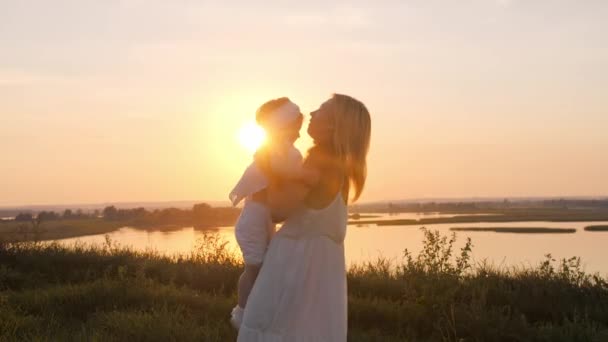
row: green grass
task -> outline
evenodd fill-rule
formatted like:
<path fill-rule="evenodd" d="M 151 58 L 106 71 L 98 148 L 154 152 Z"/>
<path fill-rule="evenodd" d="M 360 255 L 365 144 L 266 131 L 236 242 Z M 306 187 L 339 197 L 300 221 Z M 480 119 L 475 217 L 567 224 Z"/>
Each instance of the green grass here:
<path fill-rule="evenodd" d="M 599 232 L 604 231 L 608 231 L 608 225 L 597 225 L 593 226 L 589 226 L 585 227 L 585 231 Z"/>
<path fill-rule="evenodd" d="M 571 228 L 557 228 L 535 227 L 455 227 L 449 229 L 452 231 L 485 232 L 508 233 L 533 234 L 558 233 L 575 233 L 577 229 Z"/>
<path fill-rule="evenodd" d="M 47 243 L 0 244 L 0 341 L 234 341 L 237 335 L 228 324 L 228 314 L 236 301 L 235 286 L 242 266 L 226 249 L 226 243 L 210 233 L 202 239 L 194 253 L 179 257 L 168 257 L 152 252 L 138 252 L 120 247 L 108 240 L 105 246 L 75 245 L 69 248 Z M 535 268 L 499 269 L 485 264 L 472 265 L 470 261 L 471 242 L 460 250 L 453 249 L 455 237 L 442 236 L 437 232 L 426 231 L 422 252 L 415 256 L 406 251 L 402 262 L 392 263 L 384 259 L 352 267 L 348 273 L 349 301 L 349 341 L 608 341 L 608 283 L 605 278 L 584 273 L 578 258 L 555 260 L 550 256 Z"/>

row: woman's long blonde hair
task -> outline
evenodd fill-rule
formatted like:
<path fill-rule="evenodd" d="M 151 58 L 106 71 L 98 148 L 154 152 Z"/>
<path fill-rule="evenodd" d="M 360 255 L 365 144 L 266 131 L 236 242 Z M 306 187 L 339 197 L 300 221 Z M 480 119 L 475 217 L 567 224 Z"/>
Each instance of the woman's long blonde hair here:
<path fill-rule="evenodd" d="M 369 112 L 365 105 L 360 101 L 349 96 L 340 94 L 333 94 L 332 100 L 334 125 L 333 140 L 334 153 L 342 165 L 343 169 L 348 180 L 348 185 L 354 187 L 354 193 L 352 197 L 353 202 L 359 198 L 363 190 L 365 184 L 367 173 L 367 166 L 366 159 L 370 144 L 371 128 L 371 120 Z"/>

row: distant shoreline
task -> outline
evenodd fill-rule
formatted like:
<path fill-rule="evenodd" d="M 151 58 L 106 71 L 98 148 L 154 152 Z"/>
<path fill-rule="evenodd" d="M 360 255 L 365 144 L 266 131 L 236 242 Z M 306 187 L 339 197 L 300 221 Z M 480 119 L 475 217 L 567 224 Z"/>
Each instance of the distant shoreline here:
<path fill-rule="evenodd" d="M 519 204 L 525 207 L 531 204 L 549 202 L 556 203 L 562 201 L 566 203 L 571 202 L 599 202 L 608 201 L 608 195 L 569 195 L 567 196 L 517 196 L 443 197 L 431 197 L 378 200 L 359 202 L 350 205 L 351 209 L 361 213 L 368 212 L 369 208 L 374 208 L 373 212 L 378 212 L 381 207 L 383 212 L 390 205 L 403 206 L 435 204 L 439 205 L 452 204 L 498 204 L 506 202 L 515 205 Z M 169 200 L 165 201 L 129 201 L 66 203 L 44 204 L 10 204 L 6 203 L 0 205 L 0 213 L 36 212 L 41 211 L 60 211 L 77 208 L 87 211 L 100 210 L 111 205 L 122 209 L 142 207 L 147 209 L 180 208 L 189 208 L 198 203 L 205 203 L 213 207 L 228 207 L 232 204 L 227 200 L 215 200 L 211 201 L 201 200 Z M 413 209 L 407 212 L 421 212 Z"/>
<path fill-rule="evenodd" d="M 31 229 L 29 222 L 6 221 L 0 222 L 0 240 L 7 241 L 47 241 L 111 233 L 126 227 L 148 231 L 171 231 L 192 226 L 196 229 L 207 229 L 233 225 L 238 211 L 221 219 L 217 219 L 213 222 L 204 220 L 195 223 L 181 220 L 173 222 L 156 222 L 127 219 L 108 220 L 103 218 L 65 219 L 44 221 L 38 229 Z M 350 214 L 348 224 L 353 225 L 400 226 L 417 226 L 435 224 L 497 223 L 522 222 L 577 222 L 608 221 L 608 210 L 578 210 L 574 209 L 550 210 L 542 209 L 529 209 L 487 210 L 487 215 L 466 215 L 450 217 L 446 217 L 411 219 L 387 219 L 377 215 L 363 214 Z M 588 231 L 608 231 L 608 225 L 590 226 L 584 229 Z M 521 227 L 518 232 L 523 232 L 526 227 Z M 508 230 L 512 232 L 515 228 Z M 495 231 L 495 227 L 490 227 Z"/>
<path fill-rule="evenodd" d="M 608 232 L 608 225 L 595 225 L 593 226 L 589 226 L 585 227 L 585 231 L 596 232 Z"/>
<path fill-rule="evenodd" d="M 0 241 L 14 242 L 35 241 L 50 241 L 113 233 L 123 228 L 131 228 L 146 231 L 156 231 L 165 232 L 178 230 L 187 227 L 194 227 L 195 229 L 208 230 L 226 225 L 195 225 L 183 223 L 177 224 L 137 224 L 130 220 L 108 221 L 100 218 L 98 219 L 68 220 L 50 221 L 43 223 L 38 230 L 30 229 L 20 229 L 20 227 L 28 227 L 27 224 L 15 222 L 8 222 L 0 223 Z"/>
<path fill-rule="evenodd" d="M 505 209 L 503 210 L 491 209 L 484 211 L 478 209 L 475 213 L 484 213 L 489 215 L 474 215 L 469 211 L 461 211 L 470 214 L 451 217 L 421 218 L 419 219 L 373 219 L 349 220 L 349 224 L 358 225 L 398 226 L 459 223 L 497 223 L 520 222 L 581 222 L 608 221 L 608 209 L 595 209 L 591 210 L 585 209 L 558 209 L 531 208 L 527 209 Z M 454 211 L 441 211 L 440 214 L 455 214 L 460 212 Z"/>
<path fill-rule="evenodd" d="M 454 227 L 449 229 L 452 231 L 461 232 L 485 232 L 504 233 L 527 234 L 564 234 L 575 233 L 577 230 L 573 228 L 558 228 L 536 227 Z"/>

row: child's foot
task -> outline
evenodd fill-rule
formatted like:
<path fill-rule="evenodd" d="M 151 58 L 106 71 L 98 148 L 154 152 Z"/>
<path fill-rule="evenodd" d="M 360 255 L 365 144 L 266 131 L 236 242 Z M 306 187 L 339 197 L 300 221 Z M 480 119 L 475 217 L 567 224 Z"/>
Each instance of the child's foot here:
<path fill-rule="evenodd" d="M 231 313 L 230 324 L 238 331 L 242 322 L 244 311 L 245 310 L 238 305 L 233 308 L 233 309 Z"/>

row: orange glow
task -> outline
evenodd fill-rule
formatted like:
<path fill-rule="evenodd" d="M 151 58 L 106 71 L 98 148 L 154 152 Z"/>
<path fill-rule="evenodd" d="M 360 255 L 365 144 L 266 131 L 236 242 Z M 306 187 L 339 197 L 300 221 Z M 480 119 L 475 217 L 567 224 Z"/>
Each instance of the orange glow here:
<path fill-rule="evenodd" d="M 240 143 L 247 151 L 252 153 L 256 151 L 263 143 L 265 139 L 265 131 L 259 126 L 254 123 L 250 122 L 244 125 L 239 131 L 238 138 Z"/>

